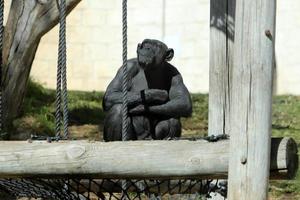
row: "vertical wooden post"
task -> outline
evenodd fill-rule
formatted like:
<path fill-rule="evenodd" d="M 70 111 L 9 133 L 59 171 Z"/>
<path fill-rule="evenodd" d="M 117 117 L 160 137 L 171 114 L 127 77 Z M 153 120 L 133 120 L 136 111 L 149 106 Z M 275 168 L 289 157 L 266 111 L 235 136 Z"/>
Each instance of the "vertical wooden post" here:
<path fill-rule="evenodd" d="M 208 131 L 209 135 L 228 134 L 229 114 L 229 99 L 230 77 L 233 59 L 234 26 L 235 10 L 235 0 L 211 0 L 210 3 L 210 75 L 209 98 L 209 124 Z"/>
<path fill-rule="evenodd" d="M 229 92 L 231 75 L 230 77 L 233 60 L 234 27 L 235 15 L 235 0 L 210 0 L 210 70 L 209 78 L 210 76 L 209 84 L 209 118 L 208 135 L 229 134 L 228 130 L 229 120 L 229 102 L 230 104 Z M 218 200 L 224 199 L 222 196 L 216 193 L 209 199 Z"/>
<path fill-rule="evenodd" d="M 275 30 L 276 0 L 238 0 L 236 4 L 235 39 L 234 54 L 234 64 L 232 70 L 232 84 L 230 88 L 230 153 L 229 170 L 229 185 L 228 198 L 231 200 L 267 200 L 269 174 L 270 154 L 271 116 L 272 92 L 272 80 L 273 76 L 272 72 L 274 64 L 274 50 Z"/>

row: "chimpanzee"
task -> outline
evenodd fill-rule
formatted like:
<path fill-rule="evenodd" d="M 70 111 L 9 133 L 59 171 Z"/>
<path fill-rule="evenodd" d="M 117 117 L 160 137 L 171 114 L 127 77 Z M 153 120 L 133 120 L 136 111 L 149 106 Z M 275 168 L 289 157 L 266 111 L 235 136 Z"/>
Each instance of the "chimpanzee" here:
<path fill-rule="evenodd" d="M 175 67 L 167 61 L 171 61 L 174 55 L 174 50 L 169 48 L 161 41 L 149 39 L 145 39 L 137 48 L 137 58 L 128 60 L 128 77 L 129 81 L 128 88 L 128 109 L 130 118 L 128 134 L 131 140 L 156 139 L 164 139 L 177 137 L 181 137 L 181 126 L 180 117 L 189 117 L 192 112 L 192 104 L 189 92 L 183 82 L 182 76 Z M 103 100 L 103 106 L 106 116 L 104 123 L 104 141 L 115 141 L 122 140 L 122 78 L 122 68 L 120 68 L 114 78 L 109 85 L 105 93 Z"/>

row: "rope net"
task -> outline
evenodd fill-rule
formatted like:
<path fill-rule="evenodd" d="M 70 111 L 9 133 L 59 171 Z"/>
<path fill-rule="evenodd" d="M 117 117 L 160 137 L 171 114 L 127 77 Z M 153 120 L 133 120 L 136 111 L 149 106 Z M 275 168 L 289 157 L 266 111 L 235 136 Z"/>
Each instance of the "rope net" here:
<path fill-rule="evenodd" d="M 47 179 L 29 178 L 27 179 L 0 179 L 0 190 L 18 198 L 23 197 L 62 200 L 108 200 L 112 199 L 117 200 L 129 199 L 127 200 L 160 199 L 202 199 L 208 197 L 213 193 L 218 193 L 225 197 L 226 197 L 226 181 L 200 180 L 130 180 L 108 179 Z M 124 181 L 126 184 L 124 187 Z"/>

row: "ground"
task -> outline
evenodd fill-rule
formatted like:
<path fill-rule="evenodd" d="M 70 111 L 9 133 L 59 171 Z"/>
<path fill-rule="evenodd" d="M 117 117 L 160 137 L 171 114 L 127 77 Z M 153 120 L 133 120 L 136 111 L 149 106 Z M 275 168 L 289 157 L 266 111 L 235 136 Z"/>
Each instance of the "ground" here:
<path fill-rule="evenodd" d="M 20 117 L 14 121 L 11 131 L 15 133 L 10 139 L 28 139 L 31 134 L 44 135 L 53 135 L 55 126 L 54 122 L 55 104 L 55 91 L 43 88 L 40 84 L 30 81 L 22 112 Z M 70 134 L 72 138 L 96 140 L 100 140 L 102 136 L 101 131 L 102 131 L 104 115 L 102 108 L 102 92 L 87 92 L 69 91 L 70 123 Z M 282 136 L 291 137 L 295 139 L 300 148 L 300 96 L 275 96 L 273 103 L 273 109 L 272 132 L 273 136 Z M 207 131 L 208 117 L 208 94 L 192 94 L 194 112 L 191 118 L 183 119 L 183 136 L 201 136 L 206 135 Z M 270 199 L 289 200 L 300 199 L 300 173 L 298 172 L 295 180 L 285 181 L 272 181 L 270 188 Z"/>

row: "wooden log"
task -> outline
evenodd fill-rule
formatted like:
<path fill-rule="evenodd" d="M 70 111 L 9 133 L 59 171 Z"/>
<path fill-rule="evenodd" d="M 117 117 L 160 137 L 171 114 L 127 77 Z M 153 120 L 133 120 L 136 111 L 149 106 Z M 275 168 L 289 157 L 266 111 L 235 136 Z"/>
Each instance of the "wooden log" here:
<path fill-rule="evenodd" d="M 0 141 L 0 178 L 11 177 L 72 177 L 113 178 L 120 178 L 141 179 L 146 178 L 159 179 L 182 178 L 226 178 L 227 176 L 229 157 L 229 140 L 225 140 L 214 143 L 202 140 L 198 141 L 153 141 L 117 142 L 106 143 L 100 142 L 74 141 L 51 143 L 37 141 L 32 143 L 22 142 L 14 142 Z M 274 178 L 289 178 L 293 177 L 297 169 L 298 164 L 297 157 L 297 146 L 293 139 L 289 138 L 282 139 L 273 139 L 273 147 L 271 161 L 272 165 L 271 172 L 275 174 Z"/>
<path fill-rule="evenodd" d="M 210 0 L 210 55 L 209 78 L 209 118 L 208 135 L 229 134 L 229 110 L 230 106 L 229 95 L 229 90 L 231 86 L 231 71 L 233 63 L 234 30 L 235 16 L 235 0 Z"/>
<path fill-rule="evenodd" d="M 250 200 L 254 199 L 263 200 L 267 200 L 270 160 L 271 132 L 272 82 L 273 75 L 274 57 L 275 25 L 276 5 L 276 0 L 238 0 L 236 6 L 234 52 L 234 62 L 232 70 L 232 84 L 230 88 L 230 138 L 230 151 L 231 155 L 229 165 L 229 185 L 228 198 L 231 200 Z"/>
<path fill-rule="evenodd" d="M 229 90 L 231 86 L 231 71 L 233 63 L 234 32 L 235 14 L 235 0 L 210 0 L 210 40 L 209 73 L 209 110 L 208 135 L 229 134 L 229 125 L 230 109 Z M 225 198 L 219 198 L 217 193 L 210 198 L 216 200 Z"/>

